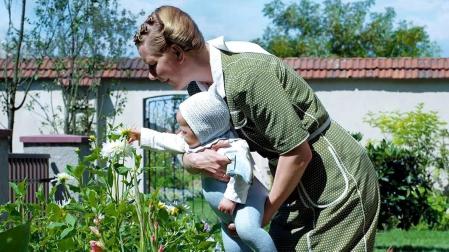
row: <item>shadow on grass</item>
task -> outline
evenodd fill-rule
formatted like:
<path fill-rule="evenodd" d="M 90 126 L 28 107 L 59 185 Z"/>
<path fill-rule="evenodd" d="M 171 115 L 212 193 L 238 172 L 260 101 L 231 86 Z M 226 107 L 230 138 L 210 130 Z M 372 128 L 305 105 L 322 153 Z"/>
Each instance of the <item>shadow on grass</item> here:
<path fill-rule="evenodd" d="M 417 246 L 405 245 L 403 246 L 390 246 L 392 247 L 386 246 L 375 246 L 376 250 L 380 250 L 392 252 L 440 252 L 448 252 L 449 250 L 449 248 L 443 248 L 424 246 Z"/>

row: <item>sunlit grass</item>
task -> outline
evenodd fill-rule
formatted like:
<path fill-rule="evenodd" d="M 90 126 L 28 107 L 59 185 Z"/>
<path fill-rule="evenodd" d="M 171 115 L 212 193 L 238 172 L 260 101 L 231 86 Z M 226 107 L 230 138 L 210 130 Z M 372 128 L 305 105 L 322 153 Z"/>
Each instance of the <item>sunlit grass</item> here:
<path fill-rule="evenodd" d="M 439 252 L 445 251 L 449 251 L 449 231 L 441 231 L 419 230 L 411 230 L 407 231 L 394 229 L 394 230 L 378 232 L 376 239 L 376 251 L 386 251 L 389 247 L 393 247 L 395 252 L 402 251 L 423 251 L 427 252 L 434 251 Z"/>

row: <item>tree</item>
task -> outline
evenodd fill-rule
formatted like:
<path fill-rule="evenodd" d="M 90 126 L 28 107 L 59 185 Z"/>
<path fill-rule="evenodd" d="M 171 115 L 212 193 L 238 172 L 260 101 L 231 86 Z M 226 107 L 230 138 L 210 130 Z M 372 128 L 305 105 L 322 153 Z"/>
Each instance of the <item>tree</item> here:
<path fill-rule="evenodd" d="M 374 4 L 375 0 L 367 0 L 355 2 L 344 3 L 340 0 L 325 0 L 322 7 L 311 0 L 302 0 L 298 3 L 293 3 L 286 5 L 280 0 L 274 0 L 265 5 L 262 13 L 273 21 L 273 26 L 266 28 L 263 37 L 255 40 L 272 53 L 280 57 L 318 56 L 323 57 L 420 57 L 437 56 L 440 50 L 436 43 L 431 41 L 424 27 L 413 25 L 409 22 L 401 21 L 395 25 L 396 12 L 391 8 L 386 8 L 384 13 L 368 12 Z"/>
<path fill-rule="evenodd" d="M 26 4 L 27 0 L 22 0 L 19 22 L 19 27 L 15 27 L 13 23 L 12 0 L 3 0 L 8 14 L 8 27 L 5 40 L 2 44 L 2 48 L 5 52 L 5 59 L 2 66 L 1 65 L 3 75 L 2 81 L 4 85 L 4 92 L 1 93 L 2 106 L 2 110 L 6 111 L 8 123 L 7 128 L 13 131 L 15 120 L 15 114 L 17 110 L 21 109 L 25 102 L 32 83 L 33 77 L 25 77 L 22 73 L 22 66 L 27 63 L 27 59 L 24 59 L 24 52 L 23 47 L 26 42 L 25 29 L 26 18 L 25 14 Z M 19 90 L 23 90 L 24 95 L 17 101 L 17 93 Z M 9 144 L 10 150 L 12 153 L 12 137 L 9 137 Z M 39 62 L 36 70 L 39 68 Z"/>
<path fill-rule="evenodd" d="M 62 91 L 64 105 L 51 111 L 61 111 L 63 115 L 55 113 L 50 124 L 55 128 L 55 122 L 62 122 L 63 133 L 70 134 L 89 134 L 93 132 L 93 125 L 100 114 L 92 101 L 98 100 L 100 80 L 101 73 L 107 65 L 115 63 L 118 58 L 125 56 L 125 52 L 129 45 L 134 29 L 137 16 L 125 10 L 119 10 L 117 0 L 36 0 L 36 19 L 35 26 L 39 27 L 34 34 L 34 53 L 51 58 L 53 62 L 53 68 L 56 72 L 57 77 L 54 82 Z M 50 45 L 42 47 L 45 43 Z"/>

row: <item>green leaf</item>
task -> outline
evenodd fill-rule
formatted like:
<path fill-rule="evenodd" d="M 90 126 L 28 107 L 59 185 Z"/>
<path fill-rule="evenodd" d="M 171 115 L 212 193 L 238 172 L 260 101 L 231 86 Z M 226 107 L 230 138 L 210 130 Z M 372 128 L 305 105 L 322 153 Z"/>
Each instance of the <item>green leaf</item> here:
<path fill-rule="evenodd" d="M 74 215 L 68 214 L 67 214 L 65 219 L 66 223 L 67 223 L 71 226 L 74 227 L 76 223 L 76 217 L 72 216 Z"/>
<path fill-rule="evenodd" d="M 109 186 L 112 187 L 113 183 L 113 177 L 112 170 L 110 167 L 108 170 L 108 181 L 107 181 Z"/>
<path fill-rule="evenodd" d="M 74 229 L 74 227 L 67 227 L 67 228 L 63 230 L 60 236 L 60 239 L 63 239 L 67 237 Z"/>
<path fill-rule="evenodd" d="M 91 152 L 93 153 L 84 157 L 84 161 L 88 162 L 92 162 L 97 160 L 98 157 L 98 153 L 94 152 Z"/>
<path fill-rule="evenodd" d="M 169 220 L 169 216 L 168 212 L 164 209 L 161 209 L 158 213 L 158 219 L 161 224 L 164 223 L 168 222 Z"/>
<path fill-rule="evenodd" d="M 52 229 L 60 227 L 65 226 L 65 223 L 57 222 L 52 222 L 46 226 L 48 227 L 46 228 Z"/>
<path fill-rule="evenodd" d="M 19 187 L 20 183 L 18 184 L 17 184 L 13 182 L 9 182 L 10 185 L 13 190 L 16 194 L 18 196 L 23 196 L 25 192 L 23 191 L 25 190 L 20 189 L 23 187 Z"/>
<path fill-rule="evenodd" d="M 75 167 L 73 171 L 73 175 L 77 178 L 81 180 L 84 172 L 86 169 L 86 167 L 81 163 Z"/>
<path fill-rule="evenodd" d="M 17 252 L 28 251 L 28 246 L 30 238 L 30 221 L 28 223 L 21 225 L 15 227 L 4 232 L 0 233 L 0 251 L 12 251 Z"/>
<path fill-rule="evenodd" d="M 131 169 L 127 167 L 123 166 L 118 166 L 120 167 L 116 167 L 115 169 L 118 174 L 123 175 L 127 175 L 128 173 Z"/>
<path fill-rule="evenodd" d="M 136 155 L 134 156 L 135 158 L 135 167 L 140 167 L 141 162 L 142 158 L 142 155 Z"/>
<path fill-rule="evenodd" d="M 75 251 L 77 248 L 76 244 L 72 238 L 65 238 L 67 239 L 63 239 L 59 241 L 58 240 L 58 245 L 59 251 Z"/>
<path fill-rule="evenodd" d="M 92 205 L 94 205 L 98 203 L 97 200 L 97 195 L 96 191 L 88 189 L 87 193 L 85 194 L 87 194 L 88 202 Z"/>
<path fill-rule="evenodd" d="M 36 198 L 37 198 L 39 202 L 44 202 L 46 200 L 43 188 L 43 184 L 41 182 L 38 187 L 38 190 L 36 194 Z"/>

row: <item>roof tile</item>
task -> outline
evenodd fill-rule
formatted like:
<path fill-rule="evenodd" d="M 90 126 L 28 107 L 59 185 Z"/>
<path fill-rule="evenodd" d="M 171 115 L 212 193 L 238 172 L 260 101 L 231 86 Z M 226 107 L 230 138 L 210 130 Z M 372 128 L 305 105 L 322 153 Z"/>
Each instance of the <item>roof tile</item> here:
<path fill-rule="evenodd" d="M 449 58 L 412 58 L 408 57 L 400 58 L 316 58 L 306 57 L 304 58 L 285 58 L 284 62 L 294 68 L 296 72 L 305 78 L 383 78 L 406 79 L 432 78 L 449 79 Z M 82 82 L 87 85 L 94 83 L 100 79 L 97 78 L 139 78 L 146 79 L 148 75 L 148 70 L 143 61 L 138 58 L 122 59 L 120 62 L 108 64 L 105 70 L 98 72 L 95 76 L 84 76 Z M 28 60 L 21 61 L 22 71 L 22 76 L 27 77 L 31 76 L 37 72 L 38 78 L 51 78 L 64 77 L 68 76 L 69 60 L 62 60 L 66 67 L 60 71 L 55 71 L 55 61 L 60 59 L 44 58 L 41 65 L 38 67 L 35 60 Z M 0 70 L 4 69 L 6 64 L 8 78 L 13 78 L 13 60 L 0 59 Z M 65 77 L 63 82 L 68 83 Z"/>

